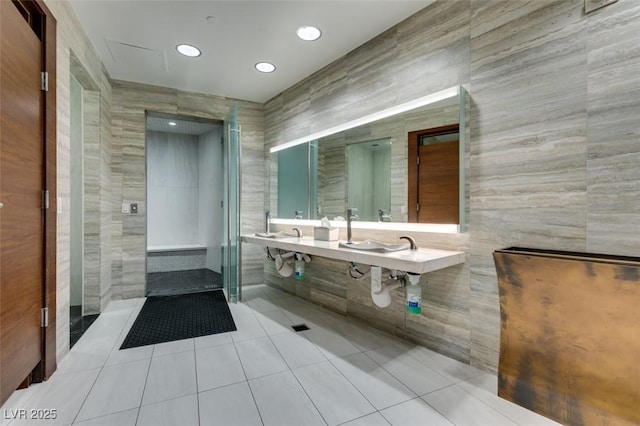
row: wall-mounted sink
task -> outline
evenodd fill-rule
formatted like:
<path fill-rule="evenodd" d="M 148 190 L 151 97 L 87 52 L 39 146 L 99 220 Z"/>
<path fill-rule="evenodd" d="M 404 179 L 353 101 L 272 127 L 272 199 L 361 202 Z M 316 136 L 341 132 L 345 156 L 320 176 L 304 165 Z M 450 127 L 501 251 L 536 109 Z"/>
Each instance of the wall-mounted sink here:
<path fill-rule="evenodd" d="M 294 233 L 280 232 L 271 233 L 273 232 L 266 233 L 262 232 L 254 234 L 258 237 L 267 238 L 279 239 L 284 238 L 296 238 L 300 236 Z"/>
<path fill-rule="evenodd" d="M 380 242 L 372 240 L 366 240 L 362 242 L 354 243 L 340 242 L 338 247 L 363 251 L 384 253 L 387 252 L 392 252 L 406 250 L 410 249 L 410 245 L 406 244 L 392 244 Z"/>

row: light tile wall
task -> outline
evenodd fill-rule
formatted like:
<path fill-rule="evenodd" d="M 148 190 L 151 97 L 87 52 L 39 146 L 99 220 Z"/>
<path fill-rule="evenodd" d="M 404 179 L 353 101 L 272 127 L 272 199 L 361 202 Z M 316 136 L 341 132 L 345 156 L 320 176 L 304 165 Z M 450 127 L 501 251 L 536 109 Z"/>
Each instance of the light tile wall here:
<path fill-rule="evenodd" d="M 71 71 L 82 81 L 91 81 L 95 84 L 90 88 L 99 93 L 99 123 L 94 123 L 99 129 L 99 136 L 93 141 L 99 144 L 101 153 L 96 165 L 100 178 L 96 180 L 101 206 L 110 198 L 110 121 L 111 88 L 108 76 L 102 65 L 98 55 L 86 36 L 68 2 L 50 0 L 45 3 L 57 19 L 57 77 L 56 81 L 57 99 L 57 196 L 61 210 L 57 219 L 57 281 L 56 346 L 57 358 L 59 362 L 69 350 L 70 256 L 70 91 L 69 83 Z M 101 209 L 97 216 L 100 226 L 99 236 L 93 241 L 98 241 L 96 252 L 99 258 L 95 258 L 91 268 L 99 272 L 100 297 L 95 302 L 103 308 L 110 298 L 109 291 L 111 262 L 110 255 L 110 238 L 108 234 L 108 210 Z"/>
<path fill-rule="evenodd" d="M 146 160 L 148 209 L 147 216 L 147 247 L 202 244 L 204 242 L 199 227 L 199 143 L 198 136 L 164 132 L 147 131 L 146 136 L 147 162 Z"/>
<path fill-rule="evenodd" d="M 623 0 L 585 16 L 583 0 L 549 1 L 440 0 L 269 101 L 265 107 L 266 148 L 401 102 L 462 83 L 469 91 L 470 99 L 468 174 L 469 199 L 467 233 L 460 235 L 419 235 L 419 244 L 437 248 L 460 248 L 468 252 L 466 264 L 423 276 L 421 283 L 425 305 L 419 318 L 405 316 L 399 298 L 385 311 L 372 307 L 366 288 L 345 276 L 346 263 L 314 259 L 304 283 L 295 283 L 274 275 L 273 267 L 265 261 L 266 281 L 395 333 L 417 340 L 429 347 L 489 371 L 497 370 L 500 319 L 496 277 L 492 257 L 493 250 L 511 245 L 632 255 L 640 254 L 640 197 L 637 190 L 640 182 L 640 130 L 636 124 L 640 111 L 640 38 L 640 3 Z M 393 242 L 398 234 L 379 231 L 366 234 Z"/>
<path fill-rule="evenodd" d="M 151 252 L 147 254 L 147 273 L 191 270 L 206 268 L 207 250 L 203 249 L 201 250 L 183 250 L 155 252 Z"/>
<path fill-rule="evenodd" d="M 269 101 L 265 107 L 266 148 L 431 93 L 456 85 L 469 85 L 469 38 L 471 11 L 469 1 L 440 1 L 389 30 Z M 423 276 L 421 280 L 423 295 L 423 314 L 418 317 L 404 315 L 403 291 L 395 292 L 390 307 L 382 309 L 372 303 L 368 283 L 349 279 L 347 263 L 314 258 L 302 283 L 277 276 L 271 263 L 265 260 L 265 280 L 330 308 L 361 319 L 375 326 L 418 342 L 464 362 L 470 362 L 471 345 L 470 290 L 470 262 Z M 419 245 L 445 249 L 469 251 L 469 234 L 456 235 L 413 233 Z M 394 144 L 392 155 L 394 188 L 406 188 L 406 168 L 394 166 L 407 157 L 405 144 Z M 339 191 L 323 200 L 326 207 L 344 205 L 346 185 L 343 166 Z M 361 234 L 355 231 L 354 238 L 375 238 L 395 243 L 402 232 L 378 231 Z M 394 199 L 396 218 L 400 217 L 403 200 Z M 305 230 L 305 235 L 312 235 L 312 230 Z"/>
<path fill-rule="evenodd" d="M 112 149 L 112 173 L 113 189 L 112 212 L 112 284 L 112 298 L 118 299 L 144 296 L 145 282 L 146 236 L 145 121 L 145 112 L 149 111 L 219 120 L 223 120 L 234 103 L 238 104 L 239 123 L 242 127 L 242 232 L 257 232 L 263 225 L 263 183 L 264 179 L 263 144 L 263 108 L 261 104 L 152 86 L 120 81 L 113 81 L 112 123 L 113 144 Z M 261 249 L 245 245 L 242 252 L 244 285 L 262 282 Z M 140 210 L 137 215 L 121 213 L 121 204 L 137 202 Z"/>

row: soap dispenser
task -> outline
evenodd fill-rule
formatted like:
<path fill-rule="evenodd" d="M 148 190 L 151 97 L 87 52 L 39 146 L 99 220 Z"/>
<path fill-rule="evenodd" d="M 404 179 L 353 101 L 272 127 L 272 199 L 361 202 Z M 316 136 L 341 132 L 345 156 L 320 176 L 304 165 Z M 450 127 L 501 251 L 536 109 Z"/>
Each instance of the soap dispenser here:
<path fill-rule="evenodd" d="M 421 311 L 421 288 L 419 284 L 420 276 L 421 275 L 408 272 L 407 274 L 408 284 L 406 287 L 406 309 L 407 313 L 414 315 L 420 315 Z"/>
<path fill-rule="evenodd" d="M 304 276 L 305 262 L 303 255 L 299 253 L 295 253 L 295 261 L 294 278 L 297 280 L 304 280 Z"/>

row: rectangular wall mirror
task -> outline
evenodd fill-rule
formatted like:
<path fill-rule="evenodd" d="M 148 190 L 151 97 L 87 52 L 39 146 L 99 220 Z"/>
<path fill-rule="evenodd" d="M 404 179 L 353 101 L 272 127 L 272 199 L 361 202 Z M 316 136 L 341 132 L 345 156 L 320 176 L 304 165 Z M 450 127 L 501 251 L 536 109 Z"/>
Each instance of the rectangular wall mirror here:
<path fill-rule="evenodd" d="M 270 210 L 272 217 L 283 219 L 319 219 L 327 216 L 331 221 L 344 219 L 348 207 L 357 207 L 360 221 L 453 224 L 463 228 L 465 207 L 465 149 L 467 96 L 463 87 L 454 87 L 377 113 L 271 149 L 270 160 Z"/>

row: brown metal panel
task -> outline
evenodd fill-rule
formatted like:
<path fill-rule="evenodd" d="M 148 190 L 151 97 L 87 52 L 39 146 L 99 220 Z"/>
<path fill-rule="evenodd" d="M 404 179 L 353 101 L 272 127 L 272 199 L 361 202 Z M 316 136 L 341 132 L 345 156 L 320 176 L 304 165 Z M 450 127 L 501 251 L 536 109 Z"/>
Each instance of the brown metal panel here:
<path fill-rule="evenodd" d="M 500 356 L 498 378 L 498 392 L 499 396 L 565 424 L 576 425 L 640 425 L 640 277 L 640 258 L 568 252 L 535 250 L 512 248 L 494 252 L 500 297 L 501 323 Z"/>

